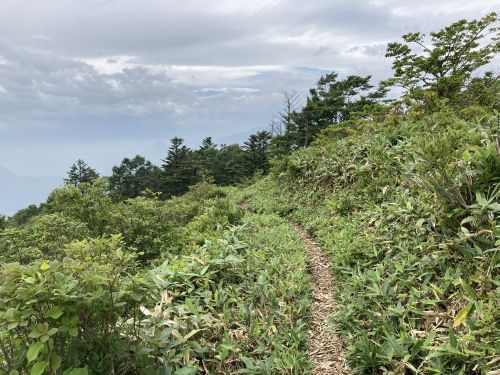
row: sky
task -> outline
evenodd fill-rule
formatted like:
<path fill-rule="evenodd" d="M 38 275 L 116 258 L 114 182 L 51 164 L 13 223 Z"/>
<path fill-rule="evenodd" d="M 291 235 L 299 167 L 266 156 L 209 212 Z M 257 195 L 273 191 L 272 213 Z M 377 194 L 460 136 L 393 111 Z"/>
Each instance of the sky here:
<path fill-rule="evenodd" d="M 385 46 L 410 31 L 432 32 L 460 18 L 477 18 L 491 11 L 500 9 L 500 0 L 443 0 L 439 1 L 377 0 L 358 1 L 330 0 L 185 0 L 181 1 L 161 0 L 0 0 L 0 165 L 18 175 L 34 177 L 63 176 L 75 159 L 82 158 L 101 173 L 109 174 L 112 166 L 125 157 L 140 153 L 157 162 L 165 153 L 172 136 L 182 136 L 191 147 L 196 147 L 204 136 L 213 136 L 216 141 L 228 143 L 241 140 L 253 131 L 266 128 L 274 114 L 279 111 L 283 91 L 299 91 L 304 97 L 321 75 L 335 70 L 341 74 L 373 75 L 374 82 L 390 76 L 390 61 L 384 58 Z"/>

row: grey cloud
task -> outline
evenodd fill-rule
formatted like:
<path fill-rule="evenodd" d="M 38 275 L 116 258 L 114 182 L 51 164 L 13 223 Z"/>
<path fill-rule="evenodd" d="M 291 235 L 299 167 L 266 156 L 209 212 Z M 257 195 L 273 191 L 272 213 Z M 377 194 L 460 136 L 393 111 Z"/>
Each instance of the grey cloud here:
<path fill-rule="evenodd" d="M 264 128 L 277 110 L 284 90 L 301 92 L 304 97 L 320 76 L 332 70 L 345 74 L 372 75 L 375 82 L 390 75 L 390 62 L 383 57 L 386 43 L 398 39 L 406 32 L 435 30 L 459 18 L 476 18 L 500 5 L 499 0 L 479 0 L 467 2 L 422 0 L 417 3 L 400 0 L 372 0 L 361 2 L 342 0 L 314 0 L 303 2 L 288 0 L 220 0 L 213 2 L 202 0 L 103 0 L 69 1 L 2 0 L 0 4 L 0 139 L 0 163 L 19 174 L 62 175 L 73 160 L 81 156 L 105 173 L 123 157 L 153 149 L 175 135 L 183 136 L 193 147 L 204 136 L 235 139 L 254 129 Z"/>

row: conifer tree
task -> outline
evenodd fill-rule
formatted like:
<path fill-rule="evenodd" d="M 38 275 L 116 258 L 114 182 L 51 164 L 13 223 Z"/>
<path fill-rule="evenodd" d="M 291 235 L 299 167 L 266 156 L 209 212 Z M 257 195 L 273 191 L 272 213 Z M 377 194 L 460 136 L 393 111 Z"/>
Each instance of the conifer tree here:
<path fill-rule="evenodd" d="M 193 153 L 188 147 L 184 145 L 184 139 L 175 136 L 171 141 L 171 145 L 168 151 L 167 157 L 163 161 L 162 167 L 163 175 L 161 185 L 161 190 L 165 197 L 176 196 L 183 194 L 188 190 L 189 186 L 193 184 L 197 181 L 196 166 L 194 162 Z"/>
<path fill-rule="evenodd" d="M 222 145 L 218 151 L 216 161 L 214 174 L 216 183 L 223 186 L 237 183 L 248 175 L 246 164 L 247 163 L 245 151 L 237 144 L 232 144 L 230 145 Z"/>
<path fill-rule="evenodd" d="M 252 175 L 259 170 L 266 174 L 269 170 L 269 147 L 271 139 L 271 134 L 267 131 L 262 131 L 252 134 L 246 142 L 244 142 L 244 146 L 246 161 L 248 175 Z"/>
<path fill-rule="evenodd" d="M 70 168 L 67 174 L 69 176 L 65 180 L 66 183 L 71 185 L 77 187 L 82 183 L 86 183 L 90 184 L 94 182 L 100 175 L 92 168 L 87 165 L 82 159 L 78 159 Z"/>
<path fill-rule="evenodd" d="M 201 178 L 209 180 L 213 180 L 215 177 L 215 173 L 216 161 L 218 152 L 217 147 L 213 142 L 211 137 L 205 137 L 202 141 L 200 148 L 195 152 L 196 161 L 197 173 Z"/>
<path fill-rule="evenodd" d="M 158 187 L 156 171 L 157 167 L 140 155 L 136 155 L 133 159 L 124 158 L 119 166 L 114 166 L 112 169 L 112 174 L 109 180 L 111 189 L 120 199 L 125 199 L 137 197 L 142 192 L 147 189 L 154 190 Z"/>

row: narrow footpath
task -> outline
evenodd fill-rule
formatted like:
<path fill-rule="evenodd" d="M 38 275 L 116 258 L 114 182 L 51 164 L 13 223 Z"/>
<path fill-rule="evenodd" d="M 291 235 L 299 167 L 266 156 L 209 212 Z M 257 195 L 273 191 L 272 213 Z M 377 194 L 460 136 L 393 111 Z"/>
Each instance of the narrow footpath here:
<path fill-rule="evenodd" d="M 346 364 L 344 353 L 345 349 L 342 339 L 333 332 L 327 318 L 335 309 L 335 302 L 333 298 L 333 283 L 330 271 L 330 264 L 326 256 L 320 247 L 308 233 L 301 227 L 297 225 L 293 225 L 294 228 L 301 237 L 304 243 L 310 261 L 312 278 L 314 283 L 314 290 L 312 294 L 312 320 L 309 332 L 309 344 L 310 342 L 309 354 L 311 361 L 314 365 L 312 372 L 313 375 L 348 374 L 350 373 Z"/>

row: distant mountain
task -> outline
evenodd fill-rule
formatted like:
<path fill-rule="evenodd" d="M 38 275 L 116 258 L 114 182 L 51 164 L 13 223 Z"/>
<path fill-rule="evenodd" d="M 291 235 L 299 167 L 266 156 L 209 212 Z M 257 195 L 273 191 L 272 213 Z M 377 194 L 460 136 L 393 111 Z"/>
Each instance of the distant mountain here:
<path fill-rule="evenodd" d="M 2 166 L 0 166 L 0 213 L 8 216 L 13 214 L 18 210 L 32 204 L 38 204 L 45 201 L 52 190 L 62 184 L 63 179 L 60 177 L 37 177 L 19 176 Z"/>

